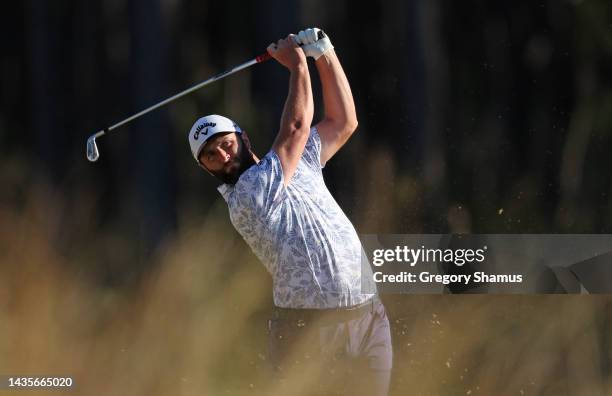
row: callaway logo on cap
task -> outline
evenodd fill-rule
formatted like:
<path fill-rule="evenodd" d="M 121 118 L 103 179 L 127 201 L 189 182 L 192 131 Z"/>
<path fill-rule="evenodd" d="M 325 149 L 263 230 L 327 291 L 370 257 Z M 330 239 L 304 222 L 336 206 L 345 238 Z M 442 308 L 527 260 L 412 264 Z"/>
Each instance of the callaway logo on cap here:
<path fill-rule="evenodd" d="M 208 133 L 208 127 L 212 127 L 216 126 L 216 123 L 208 122 L 206 123 L 200 124 L 198 125 L 194 134 L 194 139 L 198 140 L 200 134 L 203 128 L 207 128 L 204 131 L 203 135 L 207 135 Z"/>
<path fill-rule="evenodd" d="M 218 115 L 208 115 L 197 120 L 192 127 L 188 136 L 192 154 L 197 161 L 200 152 L 208 139 L 218 133 L 227 132 L 233 132 L 240 133 L 242 132 L 239 126 L 234 122 L 228 118 Z"/>

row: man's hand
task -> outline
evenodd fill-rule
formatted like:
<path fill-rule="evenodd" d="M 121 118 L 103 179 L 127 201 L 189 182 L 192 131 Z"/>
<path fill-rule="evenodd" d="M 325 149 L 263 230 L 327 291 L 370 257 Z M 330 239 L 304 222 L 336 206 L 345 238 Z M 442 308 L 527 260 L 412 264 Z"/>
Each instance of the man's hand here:
<path fill-rule="evenodd" d="M 298 45 L 295 35 L 291 34 L 284 39 L 280 39 L 277 43 L 271 43 L 267 49 L 268 53 L 281 64 L 291 70 L 297 69 L 295 68 L 306 63 L 306 57 L 304 53 Z"/>
<path fill-rule="evenodd" d="M 300 45 L 301 43 L 303 51 L 306 55 L 315 59 L 316 60 L 322 55 L 329 50 L 334 48 L 328 36 L 326 36 L 320 39 L 317 39 L 320 31 L 320 29 L 315 27 L 316 28 L 310 28 L 300 31 L 295 38 Z"/>

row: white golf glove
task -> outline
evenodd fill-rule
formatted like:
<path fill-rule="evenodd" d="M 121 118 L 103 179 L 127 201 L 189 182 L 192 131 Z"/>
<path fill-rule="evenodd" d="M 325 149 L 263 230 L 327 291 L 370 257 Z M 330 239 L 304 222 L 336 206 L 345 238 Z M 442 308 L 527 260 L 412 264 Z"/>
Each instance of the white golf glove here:
<path fill-rule="evenodd" d="M 302 48 L 306 56 L 312 57 L 316 60 L 327 51 L 334 48 L 330 41 L 328 35 L 318 40 L 317 39 L 319 33 L 322 29 L 316 28 L 309 28 L 301 31 L 294 37 L 297 43 L 302 45 Z"/>

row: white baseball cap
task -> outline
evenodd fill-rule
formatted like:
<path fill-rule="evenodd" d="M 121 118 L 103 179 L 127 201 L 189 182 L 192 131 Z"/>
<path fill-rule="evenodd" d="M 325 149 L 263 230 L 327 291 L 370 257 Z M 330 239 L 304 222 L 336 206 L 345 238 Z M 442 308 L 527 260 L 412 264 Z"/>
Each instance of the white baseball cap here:
<path fill-rule="evenodd" d="M 189 133 L 188 137 L 192 154 L 197 162 L 198 161 L 198 157 L 207 140 L 218 133 L 227 132 L 243 133 L 237 123 L 226 117 L 213 114 L 198 119 L 193 125 Z"/>

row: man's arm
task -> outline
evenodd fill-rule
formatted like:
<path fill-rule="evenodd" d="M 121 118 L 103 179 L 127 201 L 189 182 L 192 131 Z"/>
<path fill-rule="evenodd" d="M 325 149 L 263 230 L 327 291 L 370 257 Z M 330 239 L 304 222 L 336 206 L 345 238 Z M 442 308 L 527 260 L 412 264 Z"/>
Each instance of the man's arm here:
<path fill-rule="evenodd" d="M 320 136 L 322 145 L 321 152 L 321 164 L 323 165 L 344 145 L 355 130 L 358 124 L 354 102 L 348 81 L 338 58 L 333 48 L 328 50 L 315 61 L 322 85 L 324 108 L 324 118 L 316 126 Z"/>
<path fill-rule="evenodd" d="M 314 109 L 310 77 L 305 54 L 290 36 L 285 39 L 279 40 L 277 44 L 271 44 L 268 48 L 268 52 L 280 63 L 289 69 L 290 73 L 289 90 L 281 119 L 280 130 L 274 142 L 272 147 L 278 156 L 282 165 L 284 184 L 288 185 L 297 167 L 305 147 L 310 131 Z"/>

